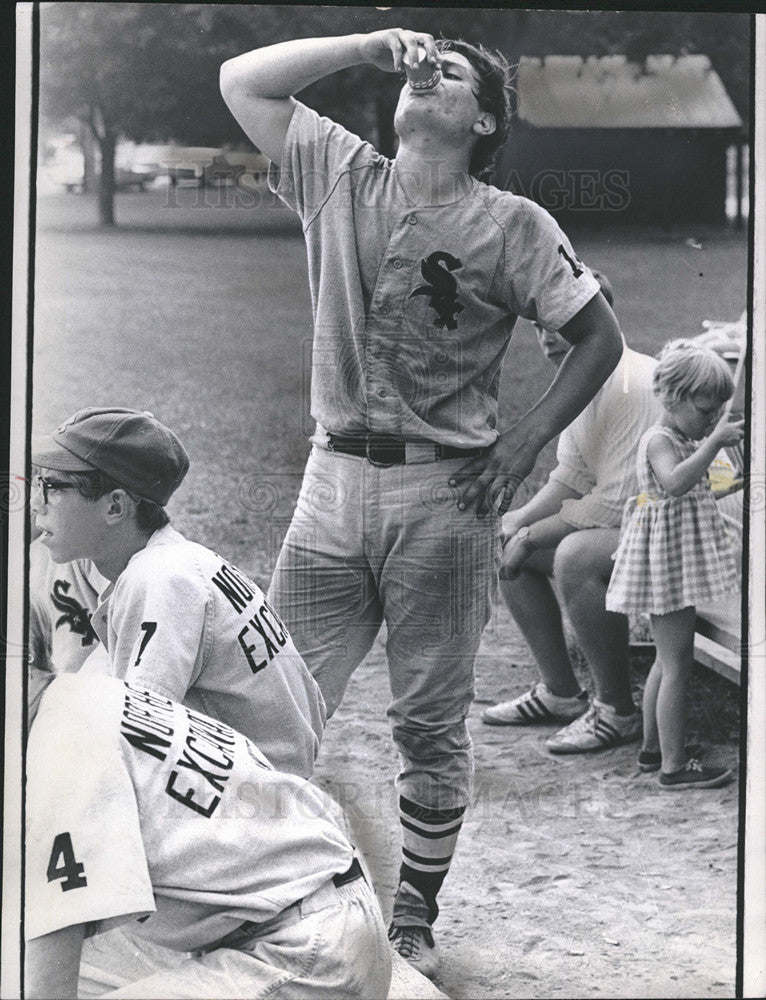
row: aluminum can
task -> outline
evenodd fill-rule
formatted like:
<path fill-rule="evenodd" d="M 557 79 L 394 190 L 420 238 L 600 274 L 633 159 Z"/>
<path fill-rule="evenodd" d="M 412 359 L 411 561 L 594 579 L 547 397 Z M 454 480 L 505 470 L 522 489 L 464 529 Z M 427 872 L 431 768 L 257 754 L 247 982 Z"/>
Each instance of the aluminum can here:
<path fill-rule="evenodd" d="M 434 89 L 441 79 L 441 71 L 438 66 L 427 60 L 425 47 L 417 46 L 418 61 L 416 65 L 410 65 L 407 52 L 404 54 L 403 61 L 405 71 L 409 85 L 413 90 L 425 90 Z"/>

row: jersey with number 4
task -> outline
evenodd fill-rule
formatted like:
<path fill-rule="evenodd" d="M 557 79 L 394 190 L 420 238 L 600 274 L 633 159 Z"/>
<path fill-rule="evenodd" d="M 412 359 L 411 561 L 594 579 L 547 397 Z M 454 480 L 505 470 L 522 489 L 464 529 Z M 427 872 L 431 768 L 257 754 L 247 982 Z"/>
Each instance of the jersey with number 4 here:
<path fill-rule="evenodd" d="M 153 533 L 146 546 L 134 555 L 116 581 L 104 593 L 92 617 L 92 625 L 109 652 L 110 674 L 154 691 L 222 721 L 254 741 L 276 768 L 305 777 L 311 775 L 325 720 L 325 706 L 319 687 L 309 672 L 278 615 L 256 583 L 208 548 L 189 541 L 169 525 Z"/>
<path fill-rule="evenodd" d="M 353 850 L 337 821 L 336 805 L 309 781 L 274 770 L 258 748 L 232 728 L 156 694 L 109 676 L 81 673 L 60 675 L 49 684 L 30 732 L 27 756 L 27 808 L 25 933 L 28 940 L 76 924 L 89 923 L 88 931 L 97 933 L 132 917 L 139 920 L 138 931 L 156 943 L 185 952 L 216 942 L 245 920 L 267 921 L 350 865 Z"/>

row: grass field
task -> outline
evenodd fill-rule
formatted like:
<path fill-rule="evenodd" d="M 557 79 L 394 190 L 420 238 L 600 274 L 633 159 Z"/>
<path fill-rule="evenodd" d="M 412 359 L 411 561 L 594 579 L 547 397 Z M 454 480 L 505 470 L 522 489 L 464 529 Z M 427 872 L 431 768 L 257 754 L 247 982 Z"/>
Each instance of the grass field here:
<path fill-rule="evenodd" d="M 89 196 L 53 195 L 39 201 L 36 252 L 33 421 L 36 431 L 48 429 L 82 405 L 112 403 L 149 409 L 177 430 L 191 452 L 192 467 L 172 506 L 181 528 L 235 557 L 260 578 L 268 577 L 292 506 L 307 450 L 311 316 L 304 247 L 297 222 L 285 208 L 267 196 L 256 206 L 229 207 L 232 191 L 188 188 L 117 197 L 118 230 L 104 231 L 95 226 L 95 204 Z M 580 258 L 610 275 L 616 293 L 616 309 L 629 344 L 653 354 L 667 338 L 700 333 L 703 319 L 736 319 L 746 304 L 747 258 L 745 235 L 729 231 L 569 230 Z M 501 394 L 501 421 L 511 422 L 540 395 L 551 377 L 527 323 L 520 320 L 508 354 Z M 527 488 L 537 483 L 553 461 L 553 444 L 545 450 Z M 253 521 L 267 514 L 254 538 Z"/>
<path fill-rule="evenodd" d="M 311 425 L 308 402 L 311 313 L 303 240 L 296 219 L 272 197 L 264 196 L 257 205 L 234 204 L 231 190 L 182 189 L 117 196 L 117 230 L 98 229 L 93 198 L 56 194 L 39 200 L 36 251 L 33 426 L 36 432 L 47 430 L 84 405 L 117 404 L 147 409 L 176 429 L 191 454 L 191 471 L 169 506 L 179 530 L 224 554 L 264 584 L 268 581 L 297 496 Z M 615 289 L 617 314 L 630 345 L 653 355 L 668 338 L 700 333 L 703 319 L 735 319 L 746 304 L 747 246 L 744 234 L 728 230 L 568 229 L 580 258 L 609 275 Z M 507 356 L 501 391 L 501 423 L 510 423 L 540 395 L 552 376 L 527 323 L 520 320 Z M 537 487 L 552 465 L 556 444 L 549 444 L 518 498 L 519 502 Z"/>
<path fill-rule="evenodd" d="M 175 524 L 267 584 L 294 504 L 308 447 L 308 359 L 312 320 L 301 229 L 286 210 L 267 200 L 254 207 L 225 206 L 227 192 L 187 190 L 118 196 L 118 230 L 99 230 L 92 199 L 82 196 L 48 196 L 39 203 L 36 257 L 33 430 L 44 432 L 85 404 L 117 404 L 149 409 L 178 432 L 192 456 L 191 471 L 169 506 Z M 653 777 L 636 772 L 633 745 L 575 759 L 555 759 L 543 749 L 544 733 L 497 731 L 478 722 L 482 704 L 516 694 L 536 678 L 530 655 L 504 608 L 499 607 L 485 633 L 476 666 L 476 698 L 468 721 L 474 735 L 477 792 L 444 893 L 439 924 L 445 992 L 451 997 L 630 996 L 730 996 L 734 987 L 737 784 L 688 804 L 656 792 Z M 652 354 L 670 337 L 699 334 L 703 319 L 735 319 L 746 304 L 747 254 L 745 235 L 729 231 L 587 230 L 568 229 L 578 253 L 589 265 L 608 272 L 615 289 L 617 313 L 629 344 Z M 391 781 L 396 765 L 384 708 L 390 695 L 381 640 L 355 675 L 324 737 L 314 779 L 344 804 L 386 913 L 398 871 L 398 815 Z M 690 726 L 728 766 L 736 765 L 739 693 L 733 685 L 699 670 L 690 684 Z M 501 392 L 502 423 L 508 424 L 540 396 L 551 377 L 528 324 L 520 321 L 507 357 Z M 546 475 L 555 454 L 551 443 L 520 493 L 526 496 Z M 646 656 L 631 661 L 637 699 L 649 664 Z M 589 674 L 580 660 L 577 671 L 586 685 Z"/>

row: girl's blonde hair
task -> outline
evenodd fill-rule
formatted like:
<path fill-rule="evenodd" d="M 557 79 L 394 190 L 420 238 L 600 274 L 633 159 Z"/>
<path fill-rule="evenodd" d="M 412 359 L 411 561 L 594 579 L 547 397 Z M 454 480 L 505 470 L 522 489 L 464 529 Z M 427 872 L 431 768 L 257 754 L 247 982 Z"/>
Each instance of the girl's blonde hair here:
<path fill-rule="evenodd" d="M 734 389 L 733 379 L 728 364 L 720 355 L 709 349 L 703 348 L 688 340 L 678 339 L 667 343 L 660 352 L 653 376 L 653 391 L 667 403 L 676 404 L 700 392 L 708 392 L 723 404 L 732 396 Z"/>

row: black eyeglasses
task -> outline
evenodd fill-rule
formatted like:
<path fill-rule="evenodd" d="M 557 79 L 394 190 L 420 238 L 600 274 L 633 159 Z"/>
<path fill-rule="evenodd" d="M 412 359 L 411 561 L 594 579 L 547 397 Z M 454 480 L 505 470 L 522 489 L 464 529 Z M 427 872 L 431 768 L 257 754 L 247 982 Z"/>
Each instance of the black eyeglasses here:
<path fill-rule="evenodd" d="M 37 475 L 32 480 L 33 487 L 40 491 L 44 505 L 47 505 L 49 501 L 49 490 L 60 490 L 77 489 L 76 484 L 70 482 L 53 480 Z"/>

